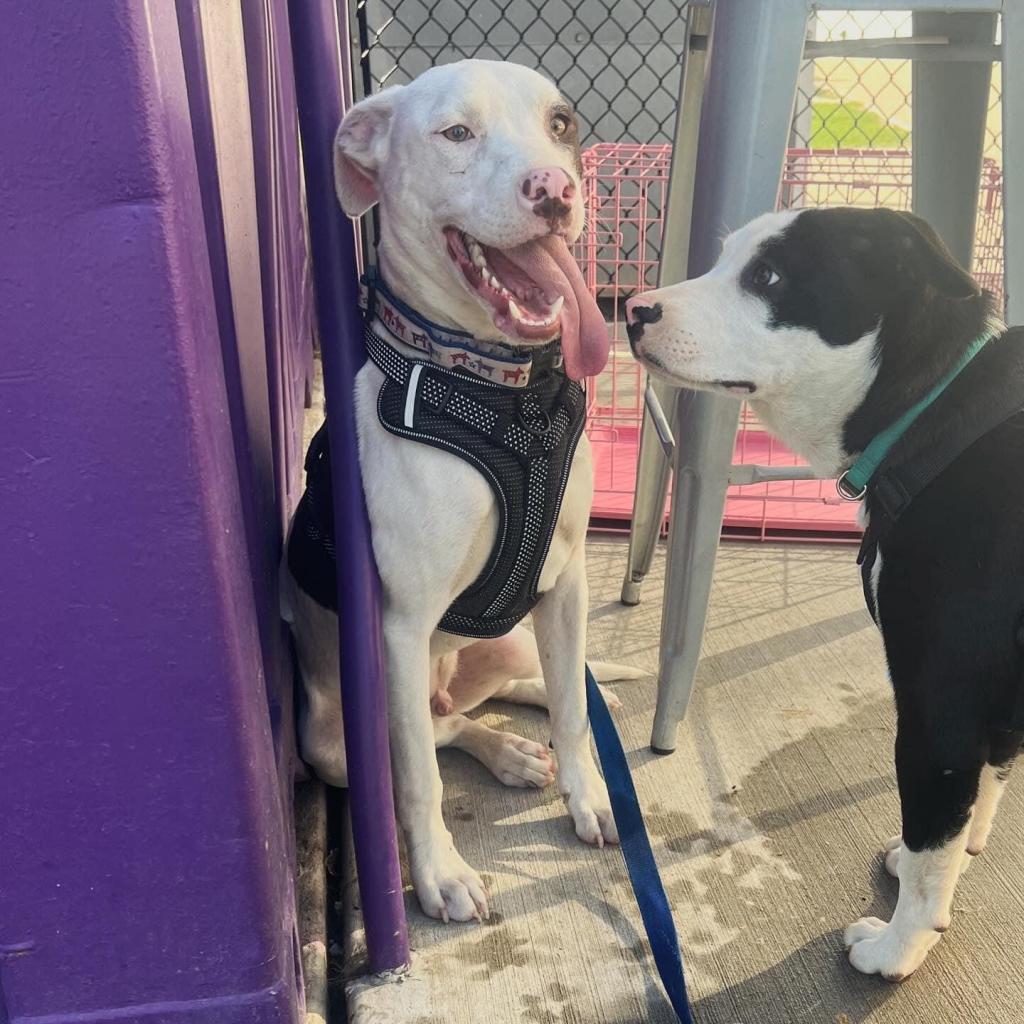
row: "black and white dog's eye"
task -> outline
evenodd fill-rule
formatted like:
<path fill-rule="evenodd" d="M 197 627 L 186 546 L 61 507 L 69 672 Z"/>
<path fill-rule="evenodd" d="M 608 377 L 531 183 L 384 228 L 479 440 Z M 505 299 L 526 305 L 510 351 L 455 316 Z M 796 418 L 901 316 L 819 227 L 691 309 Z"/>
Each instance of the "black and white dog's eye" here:
<path fill-rule="evenodd" d="M 773 286 L 781 280 L 780 275 L 769 266 L 767 264 L 761 263 L 754 268 L 751 277 L 751 281 L 757 287 L 765 288 Z"/>
<path fill-rule="evenodd" d="M 464 125 L 460 124 L 456 124 L 444 130 L 440 133 L 448 140 L 456 143 L 460 143 L 468 140 L 474 137 L 472 131 Z"/>

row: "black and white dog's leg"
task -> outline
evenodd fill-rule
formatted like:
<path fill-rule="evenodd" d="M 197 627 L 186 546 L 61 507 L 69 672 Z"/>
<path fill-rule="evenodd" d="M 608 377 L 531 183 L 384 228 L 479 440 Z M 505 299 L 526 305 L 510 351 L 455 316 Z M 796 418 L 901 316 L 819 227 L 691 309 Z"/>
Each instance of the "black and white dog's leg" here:
<path fill-rule="evenodd" d="M 423 911 L 434 918 L 463 921 L 487 915 L 486 891 L 479 876 L 460 856 L 442 818 L 442 785 L 435 752 L 435 739 L 430 706 L 430 636 L 433 628 L 425 625 L 422 617 L 406 616 L 389 609 L 384 615 L 383 629 L 387 662 L 390 735 L 397 817 L 404 831 L 413 883 Z"/>
<path fill-rule="evenodd" d="M 974 858 L 982 853 L 987 843 L 998 807 L 1014 764 L 1016 752 L 1020 749 L 1024 733 L 1006 732 L 1001 734 L 993 748 L 988 761 L 982 768 L 979 781 L 978 794 L 973 810 L 964 859 L 961 870 L 966 870 Z M 902 835 L 897 835 L 885 844 L 885 862 L 888 872 L 895 877 L 899 877 L 899 861 L 903 848 Z"/>
<path fill-rule="evenodd" d="M 972 828 L 972 811 L 977 795 L 982 766 L 967 736 L 929 735 L 919 718 L 909 723 L 901 715 L 896 744 L 896 763 L 903 814 L 903 845 L 898 855 L 899 898 L 892 920 L 887 923 L 876 918 L 864 918 L 847 928 L 845 938 L 851 964 L 865 974 L 880 974 L 888 980 L 901 981 L 919 967 L 950 924 L 953 898 Z"/>
<path fill-rule="evenodd" d="M 588 596 L 583 544 L 581 542 L 552 589 L 544 595 L 533 611 L 536 638 L 548 696 L 552 741 L 557 762 L 557 787 L 566 802 L 579 838 L 588 843 L 603 846 L 605 842 L 618 842 L 618 837 L 605 784 L 596 767 L 591 750 L 584 675 Z"/>
<path fill-rule="evenodd" d="M 967 843 L 967 863 L 985 850 L 999 804 L 1005 791 L 1006 785 L 1024 734 L 1016 732 L 1002 733 L 987 764 L 982 769 L 977 797 Z"/>

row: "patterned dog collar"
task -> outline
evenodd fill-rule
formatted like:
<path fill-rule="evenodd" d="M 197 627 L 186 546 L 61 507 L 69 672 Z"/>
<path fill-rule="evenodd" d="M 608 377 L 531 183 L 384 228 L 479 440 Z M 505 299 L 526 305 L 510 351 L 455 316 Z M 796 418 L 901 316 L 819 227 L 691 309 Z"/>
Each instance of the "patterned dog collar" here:
<path fill-rule="evenodd" d="M 559 339 L 540 347 L 517 347 L 503 343 L 482 341 L 467 333 L 440 326 L 426 319 L 395 297 L 371 268 L 362 279 L 360 285 L 360 305 L 365 313 L 367 324 L 371 323 L 375 316 L 394 339 L 421 352 L 434 364 L 447 369 L 459 369 L 491 383 L 511 388 L 526 388 L 537 370 L 561 366 L 562 359 Z"/>

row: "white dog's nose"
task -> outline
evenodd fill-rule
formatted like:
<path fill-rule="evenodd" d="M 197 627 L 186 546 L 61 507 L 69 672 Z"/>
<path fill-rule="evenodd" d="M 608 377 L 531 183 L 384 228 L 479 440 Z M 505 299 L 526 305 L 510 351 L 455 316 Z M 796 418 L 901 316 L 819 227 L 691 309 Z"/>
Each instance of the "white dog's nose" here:
<path fill-rule="evenodd" d="M 537 215 L 548 221 L 567 219 L 571 213 L 571 204 L 576 194 L 576 185 L 567 172 L 556 167 L 534 169 L 521 181 L 520 192 L 522 204 Z"/>

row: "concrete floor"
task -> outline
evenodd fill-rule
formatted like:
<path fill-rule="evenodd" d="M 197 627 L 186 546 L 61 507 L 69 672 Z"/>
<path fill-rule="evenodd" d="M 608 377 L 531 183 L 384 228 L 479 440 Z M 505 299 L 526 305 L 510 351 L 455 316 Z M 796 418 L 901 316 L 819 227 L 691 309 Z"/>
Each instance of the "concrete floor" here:
<path fill-rule="evenodd" d="M 920 972 L 899 987 L 859 975 L 846 963 L 841 940 L 843 926 L 866 913 L 890 917 L 897 888 L 881 867 L 880 844 L 899 827 L 892 762 L 893 714 L 878 637 L 864 609 L 851 547 L 729 544 L 722 546 L 696 694 L 675 755 L 659 759 L 647 749 L 655 696 L 654 676 L 616 688 L 625 706 L 616 715 L 682 940 L 696 1019 L 703 1024 L 853 1024 L 857 1022 L 1002 1024 L 1023 1019 L 1024 982 L 1018 951 L 1024 938 L 1024 856 L 1012 837 L 1024 827 L 1024 803 L 1018 789 L 1007 795 L 990 848 L 961 883 L 953 927 Z M 492 892 L 492 919 L 485 924 L 443 926 L 424 918 L 410 892 L 407 899 L 415 963 L 405 979 L 383 983 L 355 976 L 349 985 L 349 1014 L 355 1024 L 486 1021 L 490 1024 L 667 1024 L 674 1019 L 658 984 L 618 849 L 598 851 L 579 844 L 556 793 L 505 789 L 471 758 L 448 750 L 441 755 L 445 814 L 463 856 L 482 872 Z M 625 558 L 622 540 L 593 539 L 590 544 L 590 656 L 656 669 L 663 553 L 659 553 L 642 606 L 627 610 L 617 600 Z M 545 713 L 496 703 L 483 711 L 486 722 L 546 741 Z M 354 902 L 349 917 L 353 972 L 358 976 L 359 918 Z"/>

